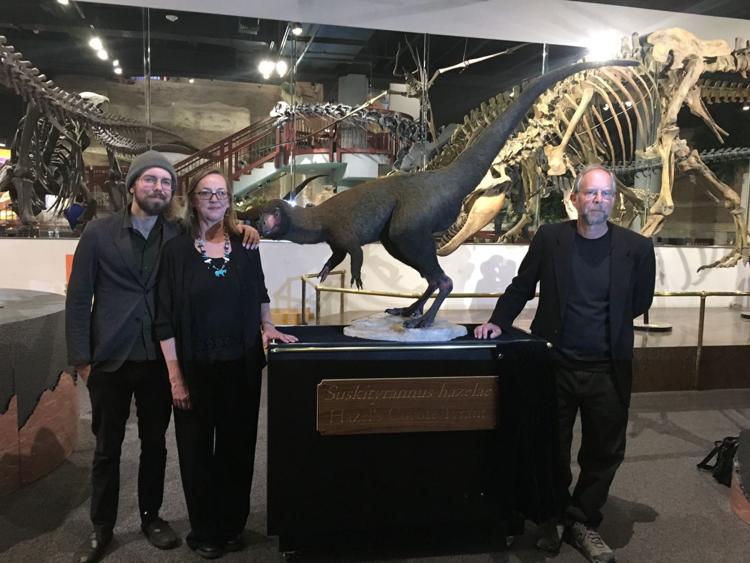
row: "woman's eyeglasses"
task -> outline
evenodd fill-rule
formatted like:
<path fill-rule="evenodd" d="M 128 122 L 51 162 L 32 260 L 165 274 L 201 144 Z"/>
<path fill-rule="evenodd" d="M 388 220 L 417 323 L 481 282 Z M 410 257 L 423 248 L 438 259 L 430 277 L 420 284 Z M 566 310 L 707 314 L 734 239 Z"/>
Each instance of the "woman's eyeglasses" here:
<path fill-rule="evenodd" d="M 217 200 L 226 200 L 228 197 L 228 191 L 221 189 L 214 191 L 207 189 L 203 189 L 193 193 L 201 200 L 210 200 L 214 195 Z"/>

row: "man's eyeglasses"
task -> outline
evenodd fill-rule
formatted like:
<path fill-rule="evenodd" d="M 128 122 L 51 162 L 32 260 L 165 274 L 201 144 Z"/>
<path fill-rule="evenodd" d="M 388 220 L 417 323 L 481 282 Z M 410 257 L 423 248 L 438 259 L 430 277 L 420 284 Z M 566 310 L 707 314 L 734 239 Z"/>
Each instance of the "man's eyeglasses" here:
<path fill-rule="evenodd" d="M 203 189 L 193 193 L 201 200 L 210 200 L 214 195 L 217 200 L 226 200 L 228 197 L 228 191 L 224 189 L 220 189 L 215 191 L 208 189 Z"/>
<path fill-rule="evenodd" d="M 158 178 L 154 176 L 150 175 L 140 176 L 141 183 L 145 186 L 152 189 L 158 184 L 165 190 L 172 190 L 173 186 L 173 182 L 171 178 Z"/>
<path fill-rule="evenodd" d="M 591 200 L 595 199 L 598 194 L 602 199 L 611 199 L 615 196 L 615 191 L 611 189 L 603 189 L 599 190 L 595 189 L 590 189 L 586 188 L 580 192 L 582 196 L 586 199 Z"/>

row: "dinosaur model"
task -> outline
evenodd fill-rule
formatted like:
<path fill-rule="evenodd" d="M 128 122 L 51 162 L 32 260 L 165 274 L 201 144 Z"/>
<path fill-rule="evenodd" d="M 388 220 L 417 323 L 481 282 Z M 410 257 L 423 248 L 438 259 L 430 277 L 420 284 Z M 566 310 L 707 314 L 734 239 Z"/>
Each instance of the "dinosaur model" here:
<path fill-rule="evenodd" d="M 404 326 L 408 328 L 429 327 L 443 302 L 452 289 L 452 281 L 439 266 L 432 233 L 444 230 L 454 221 L 464 198 L 481 180 L 495 156 L 538 96 L 551 85 L 571 74 L 603 65 L 633 65 L 632 61 L 607 62 L 587 62 L 561 68 L 539 78 L 523 91 L 501 116 L 488 126 L 470 147 L 444 168 L 411 174 L 378 178 L 336 195 L 314 208 L 296 208 L 280 200 L 269 202 L 263 209 L 259 226 L 263 236 L 275 239 L 284 239 L 303 244 L 327 242 L 333 253 L 319 274 L 322 281 L 349 253 L 351 261 L 351 282 L 361 289 L 362 246 L 379 240 L 393 257 L 418 271 L 427 282 L 427 289 L 411 306 L 387 310 L 391 314 L 407 317 Z M 430 308 L 424 313 L 424 304 L 437 289 L 438 293 Z"/>

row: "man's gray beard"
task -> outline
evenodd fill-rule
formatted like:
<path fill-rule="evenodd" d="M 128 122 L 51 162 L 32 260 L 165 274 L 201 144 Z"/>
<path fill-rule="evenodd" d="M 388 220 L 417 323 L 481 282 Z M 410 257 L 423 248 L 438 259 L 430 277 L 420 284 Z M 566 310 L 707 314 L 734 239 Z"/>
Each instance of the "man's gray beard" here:
<path fill-rule="evenodd" d="M 161 199 L 151 196 L 141 198 L 135 197 L 136 201 L 139 206 L 147 215 L 154 216 L 161 214 L 169 206 L 170 200 L 168 199 Z"/>
<path fill-rule="evenodd" d="M 599 225 L 605 223 L 608 219 L 608 215 L 600 210 L 596 213 L 589 212 L 583 214 L 585 223 L 589 226 L 594 226 Z"/>

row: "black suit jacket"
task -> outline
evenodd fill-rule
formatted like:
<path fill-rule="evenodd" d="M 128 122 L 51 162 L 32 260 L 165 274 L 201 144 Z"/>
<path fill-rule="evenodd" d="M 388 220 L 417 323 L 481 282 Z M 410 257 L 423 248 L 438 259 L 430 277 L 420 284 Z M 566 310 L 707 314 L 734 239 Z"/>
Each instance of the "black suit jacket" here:
<path fill-rule="evenodd" d="M 115 371 L 127 358 L 137 337 L 140 321 L 146 314 L 155 319 L 155 291 L 158 266 L 153 269 L 149 278 L 143 282 L 135 260 L 129 230 L 125 224 L 126 209 L 107 217 L 90 222 L 84 230 L 76 250 L 66 298 L 66 335 L 69 364 L 74 365 L 90 364 L 105 371 Z M 181 231 L 177 224 L 164 220 L 161 247 Z"/>
<path fill-rule="evenodd" d="M 560 343 L 563 316 L 566 306 L 571 274 L 572 255 L 576 231 L 576 221 L 543 225 L 535 235 L 516 276 L 498 302 L 489 321 L 504 329 L 510 327 L 527 302 L 534 296 L 537 283 L 539 283 L 539 303 L 530 331 L 556 345 Z M 632 382 L 633 330 L 633 319 L 645 313 L 652 303 L 655 281 L 655 255 L 651 240 L 627 229 L 609 223 L 610 233 L 610 293 L 609 297 L 610 345 L 617 387 L 623 400 L 628 404 Z"/>

